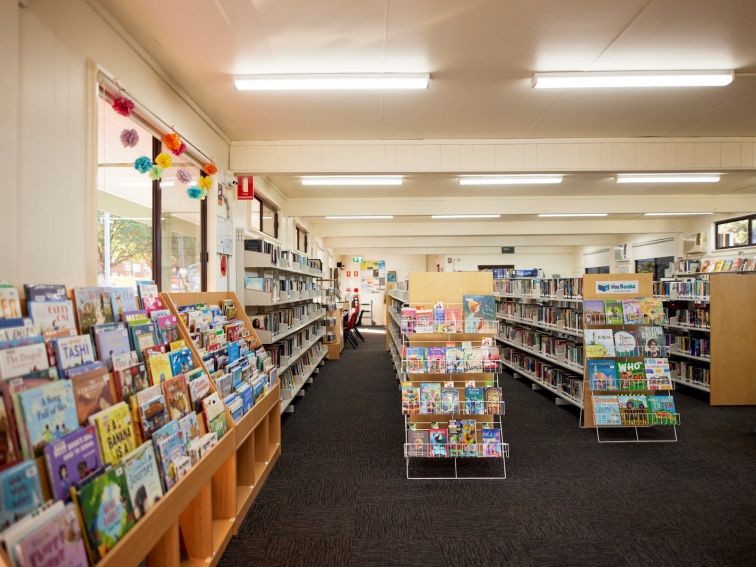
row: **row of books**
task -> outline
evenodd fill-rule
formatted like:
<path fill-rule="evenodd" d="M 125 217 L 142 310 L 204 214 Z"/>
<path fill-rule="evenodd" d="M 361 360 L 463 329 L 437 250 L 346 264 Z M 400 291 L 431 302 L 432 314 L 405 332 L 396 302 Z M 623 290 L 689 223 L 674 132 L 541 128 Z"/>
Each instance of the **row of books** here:
<path fill-rule="evenodd" d="M 304 254 L 291 250 L 286 250 L 277 245 L 262 239 L 244 239 L 244 246 L 245 250 L 269 255 L 272 266 L 298 269 L 305 271 L 309 269 L 318 272 L 322 272 L 322 260 L 315 258 L 308 258 Z"/>
<path fill-rule="evenodd" d="M 512 324 L 502 321 L 500 325 L 500 337 L 514 343 L 520 344 L 531 350 L 539 352 L 546 356 L 562 360 L 579 366 L 583 364 L 583 345 L 573 340 L 554 336 L 546 332 L 541 332 L 530 328 Z"/>
<path fill-rule="evenodd" d="M 653 292 L 655 296 L 665 299 L 674 299 L 678 298 L 687 299 L 692 299 L 704 301 L 708 300 L 710 295 L 710 281 L 702 279 L 689 279 L 685 280 L 673 280 L 657 281 L 653 283 Z"/>
<path fill-rule="evenodd" d="M 626 390 L 644 391 L 667 390 L 672 390 L 672 385 L 669 362 L 667 358 L 646 358 L 641 361 L 588 360 L 587 369 L 590 389 L 597 391 Z"/>
<path fill-rule="evenodd" d="M 548 306 L 539 304 L 515 302 L 511 301 L 502 301 L 498 313 L 501 317 L 519 319 L 533 322 L 548 326 L 559 327 L 577 331 L 581 331 L 583 327 L 583 321 L 582 310 L 573 307 L 555 306 Z"/>
<path fill-rule="evenodd" d="M 678 309 L 670 311 L 668 315 L 669 319 L 671 325 L 675 325 L 698 328 L 709 329 L 711 321 L 709 308 L 697 307 L 685 309 Z"/>
<path fill-rule="evenodd" d="M 740 256 L 729 258 L 711 258 L 703 259 L 699 270 L 687 270 L 691 272 L 699 271 L 703 273 L 738 272 L 751 271 L 756 271 L 756 256 L 750 257 Z"/>
<path fill-rule="evenodd" d="M 585 358 L 640 357 L 657 358 L 669 356 L 669 349 L 663 327 L 653 325 L 629 327 L 620 330 L 595 328 L 584 329 Z"/>
<path fill-rule="evenodd" d="M 319 304 L 311 303 L 296 305 L 265 313 L 261 313 L 254 315 L 248 315 L 253 328 L 267 331 L 276 334 L 290 327 L 299 325 L 304 321 L 314 318 L 322 313 L 322 309 Z"/>
<path fill-rule="evenodd" d="M 319 345 L 313 345 L 310 349 L 301 356 L 297 361 L 284 371 L 280 377 L 281 387 L 282 390 L 293 390 L 304 378 L 309 368 L 314 362 L 318 355 L 322 354 L 323 347 Z"/>
<path fill-rule="evenodd" d="M 311 324 L 296 332 L 276 342 L 269 346 L 268 351 L 274 364 L 279 365 L 281 364 L 282 357 L 289 357 L 294 355 L 307 345 L 308 345 L 317 337 L 323 334 L 323 326 L 321 321 L 316 321 Z"/>
<path fill-rule="evenodd" d="M 403 334 L 422 333 L 495 333 L 496 307 L 495 298 L 491 295 L 462 295 L 462 305 L 446 305 L 442 302 L 436 302 L 432 307 L 416 306 L 407 306 L 401 308 L 401 329 Z"/>
<path fill-rule="evenodd" d="M 625 425 L 636 426 L 659 425 L 675 425 L 679 423 L 679 415 L 676 411 L 674 400 L 671 395 L 652 395 L 635 394 L 631 395 L 593 395 L 592 400 L 596 426 L 620 426 Z"/>
<path fill-rule="evenodd" d="M 581 299 L 583 290 L 583 278 L 530 278 L 526 279 L 494 279 L 494 292 L 501 295 L 531 298 L 562 299 Z"/>
<path fill-rule="evenodd" d="M 490 337 L 485 337 L 480 346 L 474 345 L 469 341 L 447 343 L 446 346 L 430 347 L 422 347 L 404 346 L 402 350 L 403 367 L 407 373 L 438 374 L 498 372 L 499 351 L 494 339 Z"/>
<path fill-rule="evenodd" d="M 583 311 L 586 327 L 604 325 L 614 326 L 637 325 L 659 325 L 664 323 L 666 317 L 662 301 L 655 297 L 645 297 L 636 299 L 610 300 L 584 300 L 583 305 Z"/>
<path fill-rule="evenodd" d="M 305 294 L 310 293 L 314 294 L 318 289 L 316 283 L 312 280 L 301 276 L 291 275 L 284 275 L 283 273 L 277 277 L 245 275 L 245 289 L 264 292 L 272 295 L 274 301 L 284 298 L 291 298 L 296 294 Z"/>
<path fill-rule="evenodd" d="M 677 380 L 692 382 L 704 386 L 710 386 L 710 382 L 711 372 L 709 367 L 700 366 L 688 361 L 670 360 L 670 371 L 673 378 Z"/>
<path fill-rule="evenodd" d="M 681 335 L 671 335 L 670 352 L 672 354 L 682 352 L 693 356 L 706 357 L 710 357 L 711 353 L 711 342 L 708 337 L 693 337 Z"/>
<path fill-rule="evenodd" d="M 453 382 L 443 384 L 439 382 L 419 383 L 403 382 L 402 387 L 402 412 L 407 415 L 420 414 L 467 414 L 471 415 L 502 414 L 504 407 L 501 388 L 493 385 L 485 387 L 476 386 L 474 382 L 467 384 L 464 388 L 455 386 Z"/>
<path fill-rule="evenodd" d="M 440 427 L 438 423 L 432 423 L 430 429 L 409 429 L 407 433 L 407 442 L 405 446 L 405 457 L 435 457 L 439 458 L 456 457 L 502 457 L 503 451 L 501 429 L 494 427 L 493 423 L 487 424 L 469 420 L 450 420 L 446 427 Z"/>
<path fill-rule="evenodd" d="M 568 396 L 579 401 L 582 397 L 582 378 L 577 379 L 575 373 L 552 365 L 528 354 L 510 347 L 505 347 L 502 352 L 502 358 L 511 365 L 520 369 L 534 379 L 552 387 L 562 392 Z"/>

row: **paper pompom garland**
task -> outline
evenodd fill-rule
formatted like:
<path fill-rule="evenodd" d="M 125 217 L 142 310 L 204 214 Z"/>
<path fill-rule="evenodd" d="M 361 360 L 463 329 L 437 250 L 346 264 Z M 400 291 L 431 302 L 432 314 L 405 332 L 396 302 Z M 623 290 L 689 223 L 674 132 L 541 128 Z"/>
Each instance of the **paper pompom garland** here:
<path fill-rule="evenodd" d="M 123 147 L 129 147 L 127 148 L 135 147 L 139 141 L 139 136 L 138 132 L 134 129 L 123 129 L 120 135 L 120 140 Z"/>
<path fill-rule="evenodd" d="M 172 154 L 178 157 L 179 156 L 183 154 L 186 150 L 186 144 L 182 141 L 178 148 L 170 150 Z"/>
<path fill-rule="evenodd" d="M 195 185 L 191 185 L 187 190 L 187 194 L 190 198 L 195 199 L 201 199 L 202 195 L 202 190 L 198 187 Z"/>
<path fill-rule="evenodd" d="M 186 145 L 181 139 L 179 135 L 175 133 L 168 133 L 170 134 L 165 134 L 162 138 L 163 143 L 169 150 L 173 155 L 178 156 L 184 153 L 186 149 Z"/>
<path fill-rule="evenodd" d="M 172 164 L 172 159 L 170 155 L 164 152 L 160 152 L 155 159 L 155 164 L 160 167 L 164 169 L 170 168 Z"/>
<path fill-rule="evenodd" d="M 153 165 L 152 161 L 149 157 L 145 156 L 139 156 L 134 162 L 133 166 L 138 172 L 143 174 L 148 172 L 152 169 Z"/>
<path fill-rule="evenodd" d="M 184 169 L 178 169 L 176 173 L 178 181 L 183 184 L 188 184 L 192 182 L 192 175 L 188 170 Z"/>
<path fill-rule="evenodd" d="M 198 180 L 198 186 L 202 189 L 209 190 L 212 186 L 212 178 L 210 177 L 200 177 Z"/>
<path fill-rule="evenodd" d="M 200 200 L 204 200 L 206 197 L 208 193 L 208 190 L 204 188 L 200 188 L 201 191 Z"/>
<path fill-rule="evenodd" d="M 128 117 L 132 114 L 135 106 L 133 102 L 128 98 L 123 96 L 119 96 L 114 99 L 112 104 L 112 108 L 119 114 L 123 116 Z"/>
<path fill-rule="evenodd" d="M 202 169 L 207 175 L 211 176 L 216 174 L 218 170 L 216 165 L 214 163 L 210 162 L 210 163 L 205 164 Z"/>
<path fill-rule="evenodd" d="M 161 178 L 163 173 L 163 168 L 157 165 L 155 165 L 150 169 L 149 174 L 150 178 L 153 180 L 157 180 Z"/>

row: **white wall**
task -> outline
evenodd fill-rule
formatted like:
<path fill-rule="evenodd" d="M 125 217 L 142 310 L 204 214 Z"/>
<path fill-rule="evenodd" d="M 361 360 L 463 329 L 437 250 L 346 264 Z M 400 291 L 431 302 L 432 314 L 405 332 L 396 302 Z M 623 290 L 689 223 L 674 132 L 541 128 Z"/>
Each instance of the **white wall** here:
<path fill-rule="evenodd" d="M 441 271 L 478 271 L 478 265 L 514 265 L 516 269 L 541 268 L 546 276 L 557 274 L 564 276 L 572 276 L 576 269 L 574 254 L 574 248 L 569 246 L 553 247 L 515 247 L 516 254 L 463 254 L 436 256 L 428 256 L 428 271 L 435 271 L 437 262 L 441 265 Z"/>

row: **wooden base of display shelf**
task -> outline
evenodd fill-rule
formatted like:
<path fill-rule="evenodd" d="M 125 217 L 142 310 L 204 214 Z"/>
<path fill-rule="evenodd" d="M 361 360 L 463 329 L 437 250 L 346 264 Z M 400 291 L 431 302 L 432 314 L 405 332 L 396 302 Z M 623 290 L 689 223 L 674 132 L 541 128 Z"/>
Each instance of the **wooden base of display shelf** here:
<path fill-rule="evenodd" d="M 327 360 L 337 360 L 341 358 L 341 354 L 344 348 L 343 340 L 338 342 L 330 343 L 326 343 L 327 349 Z"/>

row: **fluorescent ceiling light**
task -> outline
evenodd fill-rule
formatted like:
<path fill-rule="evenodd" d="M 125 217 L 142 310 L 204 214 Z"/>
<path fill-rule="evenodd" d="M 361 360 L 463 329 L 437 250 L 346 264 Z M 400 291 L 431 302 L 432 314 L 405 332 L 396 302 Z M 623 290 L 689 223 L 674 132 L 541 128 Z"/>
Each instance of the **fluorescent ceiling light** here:
<path fill-rule="evenodd" d="M 326 216 L 325 219 L 330 220 L 381 220 L 394 219 L 393 215 L 338 215 L 336 216 Z"/>
<path fill-rule="evenodd" d="M 535 175 L 480 175 L 459 177 L 459 185 L 517 185 L 540 184 L 557 184 L 561 183 L 563 179 L 563 175 L 559 174 L 553 174 Z"/>
<path fill-rule="evenodd" d="M 432 215 L 431 218 L 434 219 L 471 219 L 494 218 L 499 218 L 502 216 L 499 214 L 451 214 L 449 215 Z"/>
<path fill-rule="evenodd" d="M 538 216 L 543 218 L 556 217 L 606 217 L 609 213 L 548 213 L 546 214 L 539 214 Z"/>
<path fill-rule="evenodd" d="M 730 84 L 733 80 L 734 74 L 732 70 L 720 70 L 718 71 L 641 71 L 613 72 L 535 73 L 531 79 L 532 87 L 538 89 L 604 88 L 681 87 L 703 87 L 724 86 Z"/>
<path fill-rule="evenodd" d="M 621 173 L 616 175 L 616 183 L 628 184 L 633 183 L 637 184 L 648 183 L 658 184 L 661 183 L 715 183 L 719 182 L 721 177 L 719 173 L 670 173 L 634 174 L 625 174 Z"/>
<path fill-rule="evenodd" d="M 705 215 L 712 215 L 712 212 L 653 212 L 651 213 L 645 213 L 644 216 L 684 216 Z"/>
<path fill-rule="evenodd" d="M 283 90 L 380 90 L 409 89 L 427 89 L 430 75 L 426 73 L 422 74 L 402 73 L 358 73 L 354 74 L 294 74 L 254 75 L 238 76 L 233 79 L 237 90 L 253 90 L 260 91 Z"/>
<path fill-rule="evenodd" d="M 399 186 L 403 184 L 403 176 L 397 175 L 389 175 L 387 176 L 309 176 L 301 177 L 301 184 L 305 186 Z"/>

